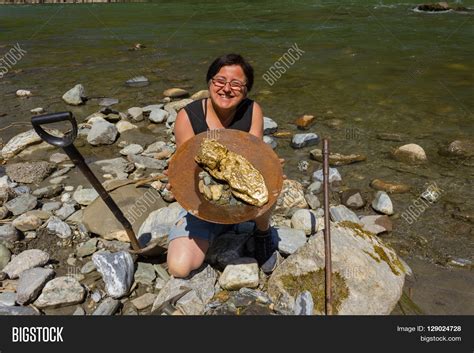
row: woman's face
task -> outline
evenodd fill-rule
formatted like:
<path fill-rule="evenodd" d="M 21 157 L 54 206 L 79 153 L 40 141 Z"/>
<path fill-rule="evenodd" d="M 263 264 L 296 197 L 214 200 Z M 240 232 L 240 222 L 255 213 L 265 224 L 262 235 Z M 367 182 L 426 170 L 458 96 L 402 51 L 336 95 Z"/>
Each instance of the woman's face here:
<path fill-rule="evenodd" d="M 244 73 L 240 65 L 231 65 L 227 66 L 223 66 L 215 76 L 211 80 L 209 88 L 210 96 L 213 103 L 218 107 L 226 110 L 235 108 L 246 96 L 247 91 L 245 85 L 247 81 Z"/>

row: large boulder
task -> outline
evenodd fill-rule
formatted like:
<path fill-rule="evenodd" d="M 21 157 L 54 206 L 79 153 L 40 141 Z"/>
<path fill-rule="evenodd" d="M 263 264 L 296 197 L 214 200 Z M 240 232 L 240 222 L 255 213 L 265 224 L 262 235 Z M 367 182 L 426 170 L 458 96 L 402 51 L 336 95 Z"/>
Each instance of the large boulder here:
<path fill-rule="evenodd" d="M 349 222 L 331 223 L 333 310 L 335 314 L 344 315 L 385 315 L 390 314 L 401 296 L 404 283 L 405 275 L 409 270 L 398 257 L 394 250 L 387 246 L 373 234 L 364 230 L 357 224 Z M 294 313 L 296 299 L 302 292 L 307 291 L 311 293 L 314 304 L 313 314 L 324 314 L 325 283 L 324 238 L 322 231 L 311 237 L 307 243 L 275 269 L 268 282 L 268 293 L 272 299 L 283 312 Z"/>

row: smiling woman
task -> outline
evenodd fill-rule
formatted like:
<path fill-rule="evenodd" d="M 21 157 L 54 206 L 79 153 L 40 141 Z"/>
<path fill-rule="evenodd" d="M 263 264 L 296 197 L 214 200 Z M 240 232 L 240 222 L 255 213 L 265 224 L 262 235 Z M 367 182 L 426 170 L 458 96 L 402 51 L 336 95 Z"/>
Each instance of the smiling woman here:
<path fill-rule="evenodd" d="M 254 78 L 252 66 L 241 56 L 237 54 L 228 54 L 218 58 L 210 65 L 206 77 L 209 89 L 210 98 L 196 101 L 188 105 L 177 114 L 174 132 L 176 143 L 178 148 L 185 142 L 199 133 L 220 129 L 234 129 L 247 132 L 261 139 L 263 138 L 263 114 L 259 104 L 246 97 L 252 87 Z M 207 249 L 214 238 L 233 227 L 228 225 L 215 224 L 201 220 L 184 211 L 169 234 L 168 261 L 169 272 L 177 277 L 184 277 L 203 263 Z M 254 232 L 256 248 L 255 256 L 259 264 L 263 264 L 274 251 L 269 223 L 271 213 L 271 209 L 255 220 L 255 228 Z"/>

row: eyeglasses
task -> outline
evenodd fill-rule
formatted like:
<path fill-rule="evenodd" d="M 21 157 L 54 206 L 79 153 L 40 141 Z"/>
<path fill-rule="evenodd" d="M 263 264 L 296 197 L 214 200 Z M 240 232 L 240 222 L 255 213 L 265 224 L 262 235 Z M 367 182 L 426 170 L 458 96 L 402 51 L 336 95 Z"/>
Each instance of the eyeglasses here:
<path fill-rule="evenodd" d="M 227 81 L 226 79 L 222 78 L 212 78 L 211 80 L 216 87 L 220 88 L 225 87 L 225 86 L 228 82 L 230 84 L 230 88 L 235 91 L 242 91 L 245 86 L 246 88 L 246 84 L 241 82 L 237 80 Z"/>

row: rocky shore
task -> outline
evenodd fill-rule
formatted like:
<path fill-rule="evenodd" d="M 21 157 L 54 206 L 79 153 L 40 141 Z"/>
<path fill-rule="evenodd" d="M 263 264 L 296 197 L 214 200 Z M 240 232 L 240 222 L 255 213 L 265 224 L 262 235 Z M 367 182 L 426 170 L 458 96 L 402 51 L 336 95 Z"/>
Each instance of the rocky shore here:
<path fill-rule="evenodd" d="M 5 172 L 0 173 L 0 314 L 16 315 L 37 314 L 112 315 L 135 315 L 162 314 L 172 299 L 181 296 L 172 310 L 187 315 L 251 314 L 285 315 L 322 315 L 324 306 L 324 260 L 322 192 L 322 170 L 315 170 L 310 180 L 285 180 L 272 220 L 274 238 L 278 249 L 260 269 L 255 261 L 251 222 L 244 223 L 216 239 L 209 250 L 205 265 L 185 279 L 172 278 L 167 271 L 165 255 L 151 259 L 141 258 L 131 254 L 126 234 L 94 190 L 84 180 L 71 177 L 77 170 L 65 154 L 42 141 L 32 128 L 8 140 L 1 150 Z M 167 177 L 163 172 L 176 149 L 172 132 L 177 112 L 192 101 L 208 96 L 208 91 L 200 91 L 190 96 L 184 89 L 172 88 L 163 92 L 164 98 L 155 104 L 117 112 L 113 107 L 118 101 L 110 97 L 99 102 L 102 108 L 80 123 L 76 145 L 91 149 L 107 146 L 119 148 L 119 153 L 112 158 L 95 160 L 91 165 L 126 215 L 142 243 L 154 240 L 166 248 L 168 234 L 182 208 L 166 188 Z M 345 155 L 335 152 L 330 155 L 331 204 L 330 208 L 335 310 L 337 314 L 390 314 L 401 298 L 406 275 L 412 275 L 410 268 L 380 236 L 393 230 L 391 217 L 397 207 L 389 194 L 409 192 L 410 186 L 376 178 L 371 183 L 372 192 L 344 187 L 338 166 L 364 162 L 367 157 L 356 153 Z M 278 124 L 270 118 L 265 118 L 265 142 L 274 148 L 288 137 L 293 149 L 307 149 L 309 159 L 321 161 L 320 138 L 316 133 L 304 131 L 315 121 L 309 115 L 294 121 L 302 133 L 293 134 L 279 130 Z M 423 148 L 415 144 L 406 144 L 392 150 L 392 158 L 408 165 L 421 165 L 428 160 Z M 80 83 L 62 96 L 64 103 L 71 105 L 88 104 L 86 91 Z M 443 152 L 453 156 L 473 156 L 473 141 L 453 141 Z M 139 133 L 145 127 L 161 132 L 166 138 L 146 144 Z M 25 161 L 23 157 L 47 150 L 48 160 Z M 436 190 L 428 190 L 424 197 L 436 201 Z M 307 170 L 309 162 L 302 159 L 298 165 L 299 170 Z M 24 92 L 17 92 L 18 99 L 27 99 Z M 370 215 L 358 213 L 361 209 L 372 210 Z M 58 130 L 50 129 L 51 134 L 60 134 Z M 41 107 L 32 114 L 43 112 Z"/>

